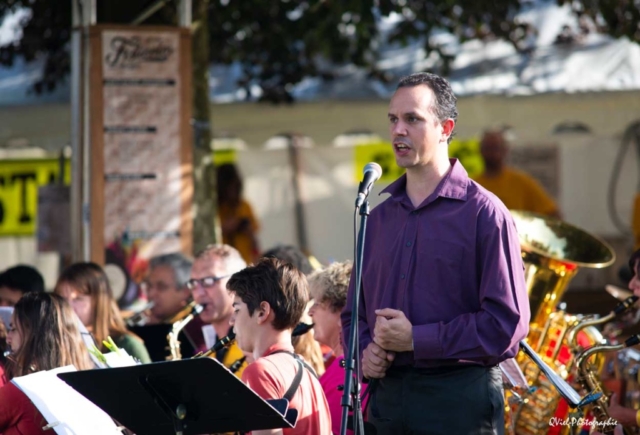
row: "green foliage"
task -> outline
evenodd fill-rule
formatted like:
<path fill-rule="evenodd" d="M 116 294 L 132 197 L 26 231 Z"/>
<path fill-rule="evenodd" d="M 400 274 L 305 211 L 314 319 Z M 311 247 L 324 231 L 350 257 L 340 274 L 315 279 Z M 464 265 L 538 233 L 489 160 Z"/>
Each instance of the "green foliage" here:
<path fill-rule="evenodd" d="M 375 68 L 380 44 L 379 17 L 395 13 L 401 19 L 389 36 L 392 42 L 406 43 L 417 40 L 423 41 L 426 53 L 437 52 L 440 56 L 439 72 L 446 75 L 456 53 L 446 51 L 431 38 L 425 37 L 439 31 L 450 32 L 462 42 L 476 38 L 486 39 L 501 38 L 510 42 L 519 50 L 526 50 L 522 43 L 529 30 L 527 25 L 513 20 L 523 0 L 481 0 L 465 2 L 449 0 L 209 0 L 208 5 L 210 61 L 217 63 L 239 62 L 242 68 L 242 77 L 238 85 L 247 89 L 256 84 L 262 88 L 264 100 L 275 102 L 292 102 L 291 88 L 305 77 L 321 77 L 326 80 L 333 79 L 337 66 L 353 64 L 367 68 L 370 75 L 384 81 L 387 75 Z M 35 87 L 36 92 L 50 91 L 69 74 L 68 45 L 71 21 L 71 0 L 0 0 L 0 16 L 18 8 L 31 8 L 32 18 L 24 22 L 23 37 L 17 44 L 0 47 L 0 64 L 11 65 L 18 55 L 30 61 L 41 55 L 46 59 L 43 78 Z M 557 0 L 560 4 L 569 3 L 578 16 L 591 17 L 601 31 L 640 42 L 640 9 L 637 0 Z M 107 1 L 98 0 L 98 22 L 127 23 L 142 10 L 154 2 L 150 0 Z M 144 24 L 175 24 L 175 2 L 169 2 Z"/>

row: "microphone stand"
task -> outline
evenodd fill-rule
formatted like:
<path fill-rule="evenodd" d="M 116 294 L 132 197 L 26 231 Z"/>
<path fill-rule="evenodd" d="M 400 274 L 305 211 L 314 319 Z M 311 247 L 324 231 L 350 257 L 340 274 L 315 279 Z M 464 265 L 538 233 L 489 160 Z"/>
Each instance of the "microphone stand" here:
<path fill-rule="evenodd" d="M 361 291 L 362 271 L 366 225 L 370 210 L 368 201 L 365 201 L 360 208 L 356 202 L 356 210 L 358 210 L 361 217 L 361 221 L 356 244 L 356 254 L 354 261 L 356 283 L 354 288 L 350 327 L 349 332 L 348 349 L 345 360 L 345 379 L 342 400 L 341 399 L 342 413 L 340 435 L 346 435 L 347 431 L 348 415 L 350 409 L 353 409 L 353 431 L 355 435 L 364 435 L 364 423 L 361 404 L 360 387 L 359 381 L 361 377 L 360 374 L 358 321 L 359 323 L 359 303 Z"/>

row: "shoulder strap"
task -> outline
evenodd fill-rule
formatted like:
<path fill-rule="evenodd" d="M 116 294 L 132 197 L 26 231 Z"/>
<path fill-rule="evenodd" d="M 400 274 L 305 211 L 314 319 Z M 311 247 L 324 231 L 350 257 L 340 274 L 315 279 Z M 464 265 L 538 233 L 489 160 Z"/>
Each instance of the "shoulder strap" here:
<path fill-rule="evenodd" d="M 303 372 L 304 368 L 300 360 L 296 360 L 298 365 L 298 370 L 291 385 L 285 393 L 283 397 L 285 399 L 290 403 L 298 388 L 302 379 Z"/>
<path fill-rule="evenodd" d="M 278 353 L 285 353 L 291 355 L 291 356 L 302 364 L 303 364 L 306 369 L 318 380 L 318 376 L 313 367 L 309 365 L 306 361 L 300 357 L 300 355 L 294 353 L 286 350 L 277 350 L 268 355 L 272 355 Z"/>
<path fill-rule="evenodd" d="M 305 368 L 310 371 L 313 376 L 317 378 L 317 374 L 316 374 L 314 369 L 309 365 L 298 355 L 292 352 L 284 350 L 278 350 L 271 353 L 270 355 L 278 353 L 285 353 L 290 355 L 296 360 L 298 367 L 296 374 L 292 383 L 285 393 L 286 394 L 282 397 L 290 402 L 298 389 L 301 381 L 302 380 L 303 370 Z"/>

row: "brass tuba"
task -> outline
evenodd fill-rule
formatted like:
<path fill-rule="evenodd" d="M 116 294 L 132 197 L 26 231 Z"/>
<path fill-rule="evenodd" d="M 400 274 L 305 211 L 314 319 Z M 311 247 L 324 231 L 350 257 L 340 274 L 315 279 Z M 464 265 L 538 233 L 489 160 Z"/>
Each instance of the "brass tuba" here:
<path fill-rule="evenodd" d="M 581 267 L 592 268 L 604 268 L 615 262 L 615 253 L 608 244 L 585 231 L 561 220 L 529 212 L 511 210 L 518 231 L 525 270 L 525 277 L 531 312 L 530 331 L 526 341 L 543 360 L 565 379 L 569 376 L 569 369 L 572 365 L 573 354 L 566 344 L 566 337 L 571 327 L 577 324 L 580 318 L 556 310 L 571 280 Z M 523 371 L 535 388 L 535 392 L 531 393 L 513 416 L 516 434 L 544 434 L 549 428 L 549 419 L 553 416 L 561 397 L 537 366 L 520 354 L 518 360 Z M 594 326 L 583 329 L 592 344 L 600 344 L 605 340 Z"/>

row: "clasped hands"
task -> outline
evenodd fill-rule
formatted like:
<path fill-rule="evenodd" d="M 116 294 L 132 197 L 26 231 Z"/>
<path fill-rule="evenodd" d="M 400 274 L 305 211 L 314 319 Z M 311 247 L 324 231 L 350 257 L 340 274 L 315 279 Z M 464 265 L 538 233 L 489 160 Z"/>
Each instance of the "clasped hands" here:
<path fill-rule="evenodd" d="M 409 351 L 413 350 L 413 340 L 412 325 L 403 312 L 395 309 L 386 308 L 374 311 L 377 316 L 373 334 L 373 341 L 363 350 L 362 367 L 362 372 L 365 377 L 371 379 L 381 378 L 385 376 L 386 371 L 393 361 L 395 357 L 395 352 Z"/>

